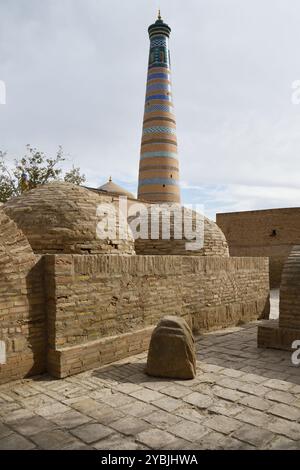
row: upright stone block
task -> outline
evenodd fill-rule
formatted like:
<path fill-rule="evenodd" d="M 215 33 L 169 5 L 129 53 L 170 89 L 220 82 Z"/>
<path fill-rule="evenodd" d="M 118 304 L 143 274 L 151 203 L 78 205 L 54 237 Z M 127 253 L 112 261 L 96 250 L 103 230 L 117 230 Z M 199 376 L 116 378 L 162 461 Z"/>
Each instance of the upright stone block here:
<path fill-rule="evenodd" d="M 196 374 L 196 360 L 194 339 L 192 333 L 186 321 L 181 318 L 174 316 L 166 316 L 160 320 L 158 325 L 153 332 L 151 339 L 147 362 L 146 373 L 151 376 L 181 379 L 193 379 Z"/>

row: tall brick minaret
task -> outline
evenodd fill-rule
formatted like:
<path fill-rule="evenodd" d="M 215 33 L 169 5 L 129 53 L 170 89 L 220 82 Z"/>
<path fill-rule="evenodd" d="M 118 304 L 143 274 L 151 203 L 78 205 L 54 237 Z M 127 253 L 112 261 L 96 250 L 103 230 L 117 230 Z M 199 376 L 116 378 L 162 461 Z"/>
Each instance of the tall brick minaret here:
<path fill-rule="evenodd" d="M 177 152 L 176 124 L 171 87 L 170 54 L 168 45 L 171 28 L 162 20 L 159 12 L 157 21 L 148 28 L 150 47 L 143 128 L 140 159 L 138 193 L 138 198 L 150 202 L 180 202 L 179 171 Z"/>

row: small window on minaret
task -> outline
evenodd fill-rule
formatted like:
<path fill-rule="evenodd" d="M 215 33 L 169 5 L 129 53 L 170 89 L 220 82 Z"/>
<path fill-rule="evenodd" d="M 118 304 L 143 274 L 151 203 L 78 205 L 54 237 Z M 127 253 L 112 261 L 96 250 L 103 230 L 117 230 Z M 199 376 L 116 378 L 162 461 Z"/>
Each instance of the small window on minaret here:
<path fill-rule="evenodd" d="M 163 184 L 163 187 L 165 187 L 165 184 Z"/>
<path fill-rule="evenodd" d="M 270 235 L 272 237 L 276 237 L 277 235 L 277 230 L 275 229 L 273 229 Z"/>
<path fill-rule="evenodd" d="M 172 178 L 172 174 L 171 173 L 170 178 Z"/>

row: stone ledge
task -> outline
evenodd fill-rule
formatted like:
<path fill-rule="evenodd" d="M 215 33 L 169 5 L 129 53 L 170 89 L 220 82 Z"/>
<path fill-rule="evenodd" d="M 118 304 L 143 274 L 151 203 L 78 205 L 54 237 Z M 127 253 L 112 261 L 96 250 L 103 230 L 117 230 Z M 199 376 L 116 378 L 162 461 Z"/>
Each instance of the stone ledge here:
<path fill-rule="evenodd" d="M 197 334 L 237 325 L 241 322 L 246 323 L 269 317 L 270 305 L 269 299 L 259 298 L 250 302 L 233 302 L 228 304 L 208 306 L 199 310 L 198 312 L 190 314 L 192 321 L 193 332 Z"/>
<path fill-rule="evenodd" d="M 279 326 L 278 320 L 270 320 L 265 322 L 258 326 L 258 332 L 257 341 L 258 347 L 263 348 L 267 348 L 280 349 L 285 350 L 292 351 L 291 344 L 296 340 L 300 340 L 300 329 L 283 328 Z"/>
<path fill-rule="evenodd" d="M 63 378 L 72 375 L 111 363 L 126 357 L 144 352 L 148 348 L 152 332 L 155 326 L 153 325 L 144 329 L 114 336 L 102 338 L 98 340 L 92 341 L 78 345 L 62 348 L 56 350 L 50 349 L 48 352 L 48 365 L 47 369 L 50 374 L 58 378 Z"/>

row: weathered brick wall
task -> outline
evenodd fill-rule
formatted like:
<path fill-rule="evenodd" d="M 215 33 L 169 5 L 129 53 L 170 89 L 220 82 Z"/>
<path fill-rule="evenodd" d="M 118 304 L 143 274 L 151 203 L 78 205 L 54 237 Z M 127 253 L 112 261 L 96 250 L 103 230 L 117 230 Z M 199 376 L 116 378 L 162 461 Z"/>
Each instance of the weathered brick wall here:
<path fill-rule="evenodd" d="M 222 327 L 268 315 L 269 309 L 269 293 L 268 260 L 264 258 L 231 258 L 167 256 L 132 256 L 80 255 L 47 255 L 45 260 L 46 264 L 46 274 L 48 317 L 49 369 L 54 375 L 63 376 L 118 359 L 134 352 L 139 352 L 146 349 L 152 328 L 163 315 L 172 314 L 183 316 L 198 331 Z"/>
<path fill-rule="evenodd" d="M 271 287 L 279 287 L 281 279 L 281 275 L 284 263 L 288 256 L 293 245 L 300 244 L 300 208 L 289 208 L 285 209 L 276 209 L 252 211 L 218 214 L 215 220 L 225 234 L 229 247 L 230 256 L 267 256 L 270 260 L 270 283 Z"/>
<path fill-rule="evenodd" d="M 46 333 L 45 320 L 42 259 L 34 255 L 26 238 L 11 219 L 10 220 L 0 208 L 0 340 L 5 342 L 7 357 L 6 364 L 0 364 L 0 383 L 39 373 L 46 369 Z"/>

